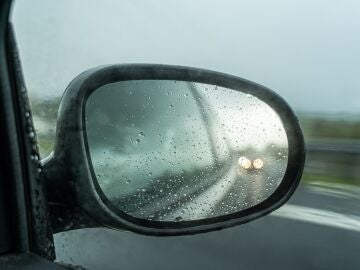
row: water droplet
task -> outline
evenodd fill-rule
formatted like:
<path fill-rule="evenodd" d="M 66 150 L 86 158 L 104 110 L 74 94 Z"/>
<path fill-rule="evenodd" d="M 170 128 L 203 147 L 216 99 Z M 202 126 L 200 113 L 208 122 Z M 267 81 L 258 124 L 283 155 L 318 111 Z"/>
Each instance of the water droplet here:
<path fill-rule="evenodd" d="M 138 135 L 142 137 L 146 136 L 145 135 L 144 132 L 139 132 Z"/>
<path fill-rule="evenodd" d="M 174 107 L 173 106 L 172 104 L 170 105 L 169 106 L 170 109 Z"/>
<path fill-rule="evenodd" d="M 136 139 L 135 141 L 136 143 L 140 143 L 142 141 L 140 139 Z"/>

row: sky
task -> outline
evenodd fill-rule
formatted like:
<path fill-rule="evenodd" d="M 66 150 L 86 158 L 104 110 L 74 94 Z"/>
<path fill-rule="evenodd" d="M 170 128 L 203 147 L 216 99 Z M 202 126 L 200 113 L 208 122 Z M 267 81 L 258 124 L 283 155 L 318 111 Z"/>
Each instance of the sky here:
<path fill-rule="evenodd" d="M 282 0 L 266 1 L 252 0 L 247 1 L 225 0 L 185 0 L 181 1 L 169 0 L 146 1 L 134 0 L 105 0 L 101 1 L 79 0 L 67 0 L 59 1 L 37 0 L 33 1 L 17 0 L 13 8 L 12 22 L 13 21 L 26 81 L 30 94 L 45 98 L 61 95 L 70 81 L 81 72 L 98 65 L 121 63 L 160 63 L 199 67 L 231 74 L 259 83 L 270 88 L 284 97 L 295 110 L 311 112 L 351 113 L 360 114 L 360 2 L 356 0 Z"/>

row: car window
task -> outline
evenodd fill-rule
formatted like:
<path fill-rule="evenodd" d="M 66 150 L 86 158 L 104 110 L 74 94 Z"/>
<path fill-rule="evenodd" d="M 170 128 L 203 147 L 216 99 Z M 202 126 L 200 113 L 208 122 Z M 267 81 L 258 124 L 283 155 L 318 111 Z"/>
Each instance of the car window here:
<path fill-rule="evenodd" d="M 202 235 L 164 238 L 148 237 L 103 228 L 72 231 L 55 234 L 57 260 L 82 265 L 91 269 L 147 268 L 168 269 L 198 268 L 253 269 L 285 269 L 303 267 L 322 269 L 353 269 L 360 265 L 356 251 L 359 242 L 360 210 L 359 206 L 360 190 L 360 79 L 358 72 L 360 37 L 360 4 L 354 0 L 336 1 L 284 1 L 204 1 L 151 1 L 80 0 L 76 1 L 16 0 L 12 17 L 29 95 L 42 158 L 50 154 L 54 144 L 57 111 L 63 91 L 73 78 L 82 72 L 95 66 L 117 63 L 158 63 L 200 67 L 232 74 L 265 85 L 284 97 L 296 112 L 305 135 L 307 150 L 307 161 L 300 187 L 289 202 L 273 214 L 252 223 L 217 232 Z M 138 126 L 128 130 L 140 141 Z M 266 254 L 260 261 L 257 254 Z"/>

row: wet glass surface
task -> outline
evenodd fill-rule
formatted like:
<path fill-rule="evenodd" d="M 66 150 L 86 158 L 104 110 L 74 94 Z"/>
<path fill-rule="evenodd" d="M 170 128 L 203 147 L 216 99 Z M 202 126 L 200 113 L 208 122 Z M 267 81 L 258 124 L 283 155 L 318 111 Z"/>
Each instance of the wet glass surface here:
<path fill-rule="evenodd" d="M 95 176 L 104 194 L 117 208 L 132 216 L 152 220 L 175 221 L 186 221 L 219 216 L 236 212 L 258 204 L 270 196 L 282 181 L 287 166 L 288 146 L 285 130 L 277 114 L 266 104 L 252 95 L 213 85 L 180 81 L 143 80 L 118 82 L 106 85 L 94 91 L 87 100 L 85 117 L 88 146 Z"/>

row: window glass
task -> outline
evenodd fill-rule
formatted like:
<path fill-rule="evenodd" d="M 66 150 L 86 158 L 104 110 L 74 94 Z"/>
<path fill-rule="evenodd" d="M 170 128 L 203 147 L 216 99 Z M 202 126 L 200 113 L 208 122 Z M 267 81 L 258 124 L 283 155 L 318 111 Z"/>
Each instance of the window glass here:
<path fill-rule="evenodd" d="M 217 232 L 194 236 L 165 238 L 147 237 L 103 228 L 78 230 L 55 235 L 57 257 L 59 261 L 82 265 L 90 269 L 151 268 L 157 269 L 212 268 L 236 269 L 240 267 L 254 269 L 269 267 L 276 269 L 289 269 L 301 266 L 324 269 L 354 269 L 359 263 L 355 248 L 360 241 L 359 227 L 360 169 L 360 78 L 359 74 L 360 52 L 360 2 L 353 0 L 336 1 L 312 0 L 239 1 L 235 0 L 208 1 L 204 0 L 165 1 L 117 0 L 79 0 L 75 1 L 17 0 L 12 15 L 26 83 L 29 92 L 42 158 L 52 151 L 58 106 L 63 92 L 70 81 L 78 74 L 95 66 L 117 63 L 156 63 L 192 66 L 224 72 L 248 79 L 267 86 L 285 98 L 296 111 L 305 135 L 307 147 L 307 161 L 301 185 L 290 202 L 269 216 L 249 224 Z"/>

